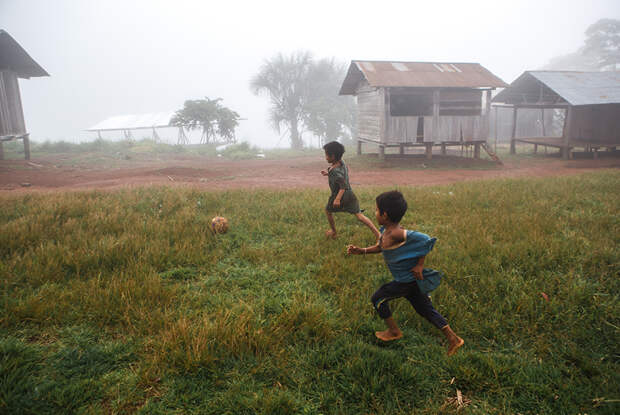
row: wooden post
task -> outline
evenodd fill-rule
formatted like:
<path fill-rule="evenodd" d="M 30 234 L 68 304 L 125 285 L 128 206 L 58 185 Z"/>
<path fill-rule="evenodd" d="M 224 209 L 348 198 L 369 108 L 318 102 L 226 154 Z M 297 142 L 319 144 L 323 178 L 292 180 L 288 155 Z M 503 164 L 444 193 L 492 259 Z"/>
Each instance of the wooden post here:
<path fill-rule="evenodd" d="M 487 90 L 486 92 L 485 107 L 485 114 L 483 118 L 484 125 L 483 128 L 483 135 L 482 139 L 487 140 L 489 140 L 488 139 L 490 135 L 490 123 L 491 101 L 491 90 Z"/>
<path fill-rule="evenodd" d="M 497 150 L 498 132 L 498 108 L 496 105 L 495 110 L 495 134 L 494 151 L 497 155 Z"/>
<path fill-rule="evenodd" d="M 380 134 L 379 141 L 383 144 L 387 143 L 388 139 L 388 133 L 389 107 L 390 93 L 389 88 L 382 88 L 382 100 L 381 114 Z M 384 160 L 385 152 L 385 148 L 380 149 L 380 157 Z"/>
<path fill-rule="evenodd" d="M 429 160 L 433 159 L 432 158 L 432 143 L 425 143 L 426 151 L 426 158 Z"/>
<path fill-rule="evenodd" d="M 545 125 L 544 108 L 541 108 L 541 120 L 542 132 L 542 136 L 545 137 L 546 135 Z"/>
<path fill-rule="evenodd" d="M 516 145 L 515 140 L 516 136 L 517 116 L 517 107 L 515 106 L 513 107 L 512 128 L 510 146 L 510 154 L 516 154 Z"/>
<path fill-rule="evenodd" d="M 379 145 L 379 159 L 381 160 L 385 160 L 385 146 L 381 145 Z"/>
<path fill-rule="evenodd" d="M 439 132 L 439 124 L 440 126 L 439 117 L 440 93 L 439 88 L 433 92 L 433 113 L 432 136 L 432 142 L 440 141 Z"/>
<path fill-rule="evenodd" d="M 534 154 L 537 154 L 538 144 L 534 144 Z"/>
<path fill-rule="evenodd" d="M 445 156 L 446 154 L 446 146 L 445 142 L 442 142 L 441 145 L 441 155 Z"/>
<path fill-rule="evenodd" d="M 358 139 L 357 142 L 357 155 L 361 155 L 362 153 L 362 141 Z"/>
<path fill-rule="evenodd" d="M 2 141 L 0 141 L 0 160 L 3 160 L 4 158 L 3 145 Z"/>
<path fill-rule="evenodd" d="M 399 147 L 399 153 L 400 155 L 404 155 L 404 146 L 401 144 Z"/>
<path fill-rule="evenodd" d="M 565 116 L 563 128 L 563 146 L 561 150 L 562 152 L 562 157 L 565 159 L 569 159 L 571 156 L 571 152 L 569 147 L 570 125 L 572 114 L 570 105 L 565 111 Z"/>
<path fill-rule="evenodd" d="M 480 157 L 480 143 L 476 142 L 474 145 L 474 159 L 479 159 Z"/>
<path fill-rule="evenodd" d="M 30 151 L 29 134 L 25 134 L 23 137 L 24 149 L 25 154 L 25 158 L 26 160 L 30 160 Z"/>

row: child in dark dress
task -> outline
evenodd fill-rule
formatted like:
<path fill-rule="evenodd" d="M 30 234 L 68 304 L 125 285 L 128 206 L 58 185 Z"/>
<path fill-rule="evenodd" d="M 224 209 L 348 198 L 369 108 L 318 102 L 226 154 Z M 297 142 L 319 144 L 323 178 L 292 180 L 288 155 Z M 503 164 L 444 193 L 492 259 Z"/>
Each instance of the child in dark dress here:
<path fill-rule="evenodd" d="M 429 297 L 428 293 L 439 285 L 441 274 L 437 271 L 423 267 L 426 255 L 433 249 L 436 239 L 422 233 L 403 229 L 399 223 L 407 208 L 407 203 L 401 193 L 397 191 L 391 191 L 380 194 L 376 199 L 376 209 L 375 214 L 382 231 L 379 241 L 373 246 L 365 248 L 349 245 L 347 249 L 348 254 L 363 254 L 382 253 L 387 266 L 394 278 L 391 282 L 384 284 L 373 294 L 371 301 L 379 316 L 383 318 L 388 328 L 384 331 L 378 331 L 374 334 L 381 340 L 388 341 L 399 339 L 403 335 L 391 314 L 388 302 L 394 299 L 402 297 L 406 298 L 418 313 L 442 331 L 449 343 L 448 350 L 448 356 L 453 355 L 464 343 L 463 339 L 456 335 L 445 319 L 433 306 Z"/>
<path fill-rule="evenodd" d="M 345 150 L 343 145 L 338 142 L 334 141 L 324 145 L 325 159 L 330 165 L 327 170 L 320 171 L 323 176 L 328 176 L 328 180 L 331 193 L 326 208 L 326 213 L 330 229 L 326 231 L 326 237 L 334 239 L 338 237 L 332 212 L 347 212 L 355 215 L 358 220 L 370 228 L 370 229 L 378 240 L 380 233 L 371 221 L 365 216 L 361 212 L 358 201 L 350 186 L 347 167 L 342 160 L 342 156 Z"/>

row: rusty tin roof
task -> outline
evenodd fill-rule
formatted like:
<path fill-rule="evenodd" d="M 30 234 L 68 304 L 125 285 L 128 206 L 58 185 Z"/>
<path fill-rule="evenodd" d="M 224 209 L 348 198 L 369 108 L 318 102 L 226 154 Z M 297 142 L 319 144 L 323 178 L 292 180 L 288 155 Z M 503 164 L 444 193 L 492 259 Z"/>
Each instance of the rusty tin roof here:
<path fill-rule="evenodd" d="M 429 87 L 452 88 L 502 88 L 508 86 L 505 82 L 478 63 L 415 62 L 385 61 L 361 61 L 353 60 L 350 65 L 348 72 L 340 91 L 339 95 L 355 95 L 359 82 L 365 79 L 371 87 Z"/>

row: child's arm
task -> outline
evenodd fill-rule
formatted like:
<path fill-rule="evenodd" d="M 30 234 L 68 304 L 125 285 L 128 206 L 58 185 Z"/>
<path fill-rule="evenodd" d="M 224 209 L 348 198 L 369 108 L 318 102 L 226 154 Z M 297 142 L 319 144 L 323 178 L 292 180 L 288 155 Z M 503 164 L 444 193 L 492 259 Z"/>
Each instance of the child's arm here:
<path fill-rule="evenodd" d="M 354 245 L 348 245 L 347 250 L 347 254 L 363 255 L 364 254 L 372 254 L 381 252 L 381 249 L 379 243 L 369 247 L 364 248 L 358 247 Z"/>
<path fill-rule="evenodd" d="M 418 258 L 418 262 L 417 263 L 411 270 L 415 278 L 419 280 L 423 280 L 423 268 L 425 257 L 426 256 L 422 256 Z"/>
<path fill-rule="evenodd" d="M 333 202 L 333 207 L 336 208 L 340 207 L 341 201 L 341 199 L 345 191 L 345 189 L 341 187 L 336 196 Z"/>

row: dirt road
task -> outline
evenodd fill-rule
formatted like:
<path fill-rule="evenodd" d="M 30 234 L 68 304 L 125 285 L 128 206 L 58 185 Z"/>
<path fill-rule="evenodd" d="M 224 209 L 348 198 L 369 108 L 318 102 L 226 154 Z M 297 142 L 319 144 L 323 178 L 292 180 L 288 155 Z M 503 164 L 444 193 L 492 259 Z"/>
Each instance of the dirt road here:
<path fill-rule="evenodd" d="M 193 186 L 205 189 L 257 188 L 278 188 L 283 189 L 317 187 L 326 187 L 326 181 L 319 171 L 327 166 L 324 161 L 315 157 L 307 157 L 273 160 L 264 159 L 235 161 L 216 159 L 203 159 L 176 156 L 165 160 L 153 160 L 127 161 L 113 168 L 85 164 L 71 165 L 55 156 L 28 161 L 22 160 L 0 160 L 0 193 L 102 189 L 152 185 Z M 538 177 L 568 175 L 608 168 L 620 168 L 620 158 L 613 157 L 596 160 L 586 159 L 565 161 L 557 158 L 545 158 L 527 159 L 517 162 L 507 162 L 502 166 L 496 166 L 486 162 L 478 162 L 466 168 L 450 169 L 450 160 L 446 160 L 441 164 L 426 168 L 425 159 L 401 160 L 365 163 L 354 160 L 349 165 L 352 184 L 356 186 L 375 185 L 431 185 L 473 180 L 524 177 Z"/>

